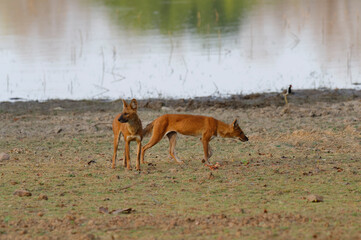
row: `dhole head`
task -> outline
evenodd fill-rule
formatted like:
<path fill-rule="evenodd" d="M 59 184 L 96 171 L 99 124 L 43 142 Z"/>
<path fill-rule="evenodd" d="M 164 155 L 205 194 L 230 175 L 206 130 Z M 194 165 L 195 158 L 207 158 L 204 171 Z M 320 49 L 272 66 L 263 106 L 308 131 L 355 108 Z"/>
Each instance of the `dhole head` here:
<path fill-rule="evenodd" d="M 118 120 L 119 122 L 124 123 L 128 122 L 130 120 L 135 118 L 137 114 L 137 103 L 136 99 L 132 99 L 128 106 L 125 100 L 121 100 L 123 101 L 123 110 Z"/>
<path fill-rule="evenodd" d="M 233 137 L 238 137 L 240 141 L 244 142 L 248 141 L 248 137 L 247 137 L 239 126 L 237 120 L 238 119 L 235 119 L 232 124 L 233 125 L 232 128 L 233 131 L 232 132 Z"/>

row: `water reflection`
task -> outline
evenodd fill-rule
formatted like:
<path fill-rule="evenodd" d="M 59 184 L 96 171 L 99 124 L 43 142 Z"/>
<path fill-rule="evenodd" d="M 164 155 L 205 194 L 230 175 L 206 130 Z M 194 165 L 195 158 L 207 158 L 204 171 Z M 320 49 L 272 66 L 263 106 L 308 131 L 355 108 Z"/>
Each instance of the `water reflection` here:
<path fill-rule="evenodd" d="M 76 99 L 86 98 L 153 97 L 186 97 L 269 91 L 277 91 L 291 83 L 296 88 L 357 88 L 360 81 L 360 13 L 361 1 L 354 0 L 342 1 L 333 0 L 303 1 L 276 0 L 272 1 L 220 0 L 140 1 L 122 0 L 65 0 L 61 1 L 19 0 L 0 0 L 0 87 L 0 102 L 15 97 L 30 99 L 67 98 Z"/>
<path fill-rule="evenodd" d="M 169 32 L 184 32 L 190 29 L 196 33 L 203 34 L 218 34 L 218 30 L 222 29 L 223 33 L 239 31 L 240 21 L 242 17 L 256 1 L 248 0 L 210 0 L 186 0 L 176 1 L 152 0 L 154 1 L 142 0 L 137 1 L 129 0 L 121 1 L 107 0 L 97 2 L 104 2 L 106 6 L 112 9 L 112 14 L 117 24 L 122 26 L 127 29 L 139 29 L 144 30 L 155 29 L 164 34 L 169 34 Z"/>

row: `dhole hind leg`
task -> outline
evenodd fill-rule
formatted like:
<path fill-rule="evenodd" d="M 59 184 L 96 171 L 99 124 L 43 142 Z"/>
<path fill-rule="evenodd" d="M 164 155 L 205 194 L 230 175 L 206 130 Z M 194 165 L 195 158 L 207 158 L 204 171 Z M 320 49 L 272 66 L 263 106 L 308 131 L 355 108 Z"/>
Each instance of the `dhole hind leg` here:
<path fill-rule="evenodd" d="M 212 150 L 210 149 L 209 142 L 211 137 L 206 136 L 208 135 L 203 135 L 201 140 L 203 145 L 204 153 L 204 160 L 207 164 L 211 163 L 209 161 L 209 159 L 212 154 Z"/>
<path fill-rule="evenodd" d="M 180 160 L 179 160 L 177 156 L 176 157 L 175 149 L 177 134 L 176 132 L 169 132 L 167 135 L 167 136 L 169 140 L 169 151 L 170 155 L 177 163 L 181 164 L 184 162 Z"/>

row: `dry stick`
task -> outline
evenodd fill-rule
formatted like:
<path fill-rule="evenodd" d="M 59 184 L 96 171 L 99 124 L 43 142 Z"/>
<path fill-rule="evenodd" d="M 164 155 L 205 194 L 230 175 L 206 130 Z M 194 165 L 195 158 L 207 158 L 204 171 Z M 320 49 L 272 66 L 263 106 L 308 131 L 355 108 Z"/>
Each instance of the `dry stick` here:
<path fill-rule="evenodd" d="M 95 127 L 102 124 L 107 125 L 111 125 L 111 123 L 109 122 L 97 122 L 99 123 L 95 123 L 94 126 Z"/>
<path fill-rule="evenodd" d="M 151 198 L 155 203 L 156 204 L 161 205 L 162 203 L 154 198 L 153 196 L 149 195 L 148 194 L 149 198 L 150 196 Z"/>
<path fill-rule="evenodd" d="M 7 91 L 8 93 L 10 88 L 9 87 L 9 75 L 7 73 Z"/>
<path fill-rule="evenodd" d="M 350 48 L 350 50 L 348 54 L 347 55 L 347 75 L 350 80 L 351 84 L 352 84 L 353 81 L 352 76 L 351 66 L 352 56 L 353 45 L 351 44 L 349 48 Z"/>
<path fill-rule="evenodd" d="M 76 48 L 77 47 L 73 46 L 71 52 L 71 58 L 73 65 L 76 65 Z"/>
<path fill-rule="evenodd" d="M 209 35 L 210 31 L 210 26 L 208 23 L 207 28 L 207 38 L 208 52 L 208 60 L 210 60 L 210 52 L 211 46 L 210 48 L 211 45 L 209 39 L 210 39 Z"/>
<path fill-rule="evenodd" d="M 45 96 L 46 90 L 46 76 L 44 72 L 42 84 L 43 88 L 43 92 Z"/>
<path fill-rule="evenodd" d="M 287 94 L 283 94 L 285 101 L 286 105 L 288 105 L 287 96 Z"/>
<path fill-rule="evenodd" d="M 104 51 L 102 46 L 102 58 L 103 62 L 102 67 L 102 77 L 101 86 L 103 86 L 104 80 L 105 70 L 105 66 Z"/>
<path fill-rule="evenodd" d="M 173 51 L 174 47 L 173 42 L 171 35 L 171 33 L 172 32 L 168 31 L 168 35 L 170 40 L 171 45 L 171 49 L 169 59 L 169 64 L 168 62 L 169 66 L 171 64 L 172 54 L 173 56 Z"/>
<path fill-rule="evenodd" d="M 251 23 L 251 41 L 250 46 L 251 44 L 250 49 L 250 59 L 253 59 L 253 26 Z"/>
<path fill-rule="evenodd" d="M 126 186 L 118 189 L 119 190 L 124 190 L 132 187 L 132 185 L 128 185 L 130 186 Z"/>
<path fill-rule="evenodd" d="M 81 29 L 79 29 L 79 33 L 81 46 L 80 48 L 79 57 L 80 59 L 82 57 L 83 47 L 83 38 Z"/>
<path fill-rule="evenodd" d="M 185 77 L 184 75 L 183 86 L 187 78 L 188 72 L 189 72 L 187 64 L 183 55 L 182 56 L 182 57 L 184 64 L 186 68 Z"/>
<path fill-rule="evenodd" d="M 113 46 L 113 61 L 116 62 L 117 58 L 117 53 L 116 46 Z"/>
<path fill-rule="evenodd" d="M 201 25 L 201 14 L 199 10 L 197 13 L 197 27 L 200 27 Z"/>
<path fill-rule="evenodd" d="M 110 90 L 104 87 L 94 84 L 92 85 L 100 89 L 103 89 L 103 92 L 101 92 L 93 96 L 93 98 L 103 94 L 110 91 Z"/>
<path fill-rule="evenodd" d="M 221 62 L 221 49 L 222 45 L 221 36 L 221 32 L 219 28 L 218 30 L 218 38 L 219 52 L 219 62 Z"/>
<path fill-rule="evenodd" d="M 137 15 L 138 24 L 142 23 L 141 22 L 142 11 L 140 11 Z"/>

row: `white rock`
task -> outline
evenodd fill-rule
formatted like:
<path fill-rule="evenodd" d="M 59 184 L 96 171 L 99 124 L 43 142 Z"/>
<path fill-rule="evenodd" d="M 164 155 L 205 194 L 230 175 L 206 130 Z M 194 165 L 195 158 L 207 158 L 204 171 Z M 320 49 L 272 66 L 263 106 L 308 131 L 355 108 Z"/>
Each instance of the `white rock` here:
<path fill-rule="evenodd" d="M 10 156 L 7 154 L 3 152 L 1 153 L 0 154 L 0 161 L 3 161 L 10 160 Z"/>

